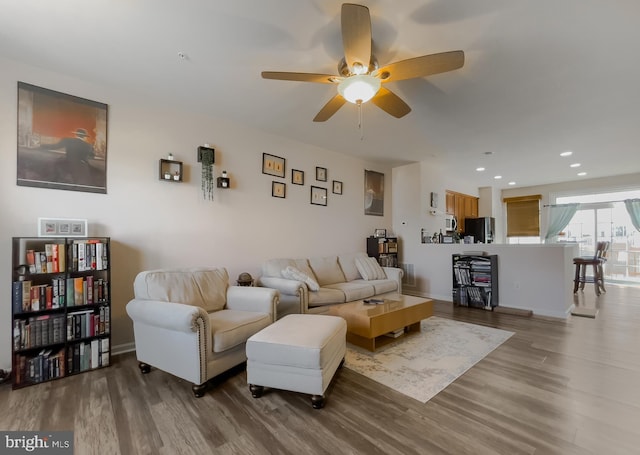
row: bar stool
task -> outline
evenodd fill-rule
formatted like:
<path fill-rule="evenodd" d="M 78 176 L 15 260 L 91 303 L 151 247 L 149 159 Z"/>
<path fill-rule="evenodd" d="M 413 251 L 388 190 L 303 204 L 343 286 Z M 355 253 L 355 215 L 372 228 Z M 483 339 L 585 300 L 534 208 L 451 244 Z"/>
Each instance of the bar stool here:
<path fill-rule="evenodd" d="M 596 243 L 596 250 L 593 257 L 577 257 L 572 259 L 575 266 L 574 289 L 573 293 L 577 293 L 579 287 L 583 291 L 585 283 L 594 283 L 595 292 L 597 296 L 606 291 L 604 284 L 603 265 L 606 261 L 606 257 L 610 244 L 607 240 Z M 586 276 L 586 269 L 590 264 L 593 268 L 593 276 Z"/>

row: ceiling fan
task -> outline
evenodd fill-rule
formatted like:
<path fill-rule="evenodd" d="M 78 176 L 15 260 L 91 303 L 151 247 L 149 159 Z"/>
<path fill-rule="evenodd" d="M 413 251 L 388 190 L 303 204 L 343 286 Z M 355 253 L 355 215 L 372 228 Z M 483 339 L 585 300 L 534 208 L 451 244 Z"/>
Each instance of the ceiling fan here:
<path fill-rule="evenodd" d="M 308 73 L 263 71 L 262 77 L 267 79 L 336 84 L 338 92 L 318 113 L 312 121 L 323 122 L 327 120 L 348 101 L 360 106 L 369 100 L 387 113 L 397 118 L 401 118 L 410 112 L 411 108 L 399 97 L 382 85 L 390 82 L 422 77 L 454 70 L 462 67 L 464 63 L 464 52 L 460 50 L 427 55 L 403 60 L 380 67 L 372 51 L 371 23 L 369 9 L 365 6 L 347 3 L 342 5 L 341 16 L 341 29 L 344 52 L 344 57 L 338 64 L 339 75 Z"/>

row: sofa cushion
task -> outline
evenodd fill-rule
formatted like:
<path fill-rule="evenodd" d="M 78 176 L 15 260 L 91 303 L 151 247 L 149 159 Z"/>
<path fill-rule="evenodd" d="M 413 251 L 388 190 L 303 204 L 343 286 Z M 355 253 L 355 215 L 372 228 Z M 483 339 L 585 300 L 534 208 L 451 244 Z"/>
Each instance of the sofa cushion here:
<path fill-rule="evenodd" d="M 278 258 L 274 259 L 270 259 L 263 263 L 262 270 L 262 275 L 269 277 L 281 277 L 281 271 L 285 269 L 286 267 L 291 266 L 295 267 L 295 261 L 290 258 Z"/>
<path fill-rule="evenodd" d="M 357 268 L 355 263 L 355 259 L 359 257 L 367 257 L 366 253 L 362 252 L 357 253 L 345 254 L 338 256 L 338 261 L 341 268 L 344 274 L 346 281 L 351 281 L 362 278 Z"/>
<path fill-rule="evenodd" d="M 377 295 L 392 292 L 398 292 L 398 285 L 395 280 L 387 279 L 383 280 L 376 280 L 364 281 L 374 287 L 376 296 Z"/>
<path fill-rule="evenodd" d="M 226 295 L 228 284 L 228 274 L 225 268 L 184 268 L 180 269 L 170 269 L 146 271 L 138 274 L 134 281 L 134 294 L 136 299 L 155 300 L 180 303 L 200 307 L 209 312 L 217 311 L 223 309 L 226 303 Z"/>
<path fill-rule="evenodd" d="M 355 281 L 339 283 L 326 286 L 327 288 L 341 290 L 345 295 L 345 301 L 348 302 L 367 298 L 375 295 L 375 288 L 370 282 L 362 280 L 357 280 Z"/>
<path fill-rule="evenodd" d="M 359 257 L 355 259 L 355 263 L 358 270 L 363 279 L 368 280 L 372 280 L 387 279 L 383 269 L 380 266 L 376 259 L 371 257 Z"/>
<path fill-rule="evenodd" d="M 320 287 L 317 281 L 313 278 L 304 273 L 296 268 L 292 266 L 288 266 L 282 270 L 282 277 L 293 280 L 301 281 L 307 284 L 307 285 L 311 291 L 318 291 Z"/>
<path fill-rule="evenodd" d="M 270 259 L 265 262 L 262 267 L 262 275 L 269 277 L 282 277 L 282 270 L 289 266 L 294 267 L 313 279 L 317 281 L 317 279 L 309 266 L 307 259 L 278 258 L 280 259 Z"/>
<path fill-rule="evenodd" d="M 272 323 L 270 315 L 266 313 L 232 310 L 222 310 L 210 314 L 209 318 L 211 327 L 212 336 L 213 352 L 222 352 L 234 347 L 243 343 L 251 336 Z"/>
<path fill-rule="evenodd" d="M 339 264 L 337 256 L 331 256 L 327 257 L 318 257 L 309 259 L 309 264 L 314 273 L 318 283 L 322 286 L 333 284 L 346 281 L 345 277 Z"/>
<path fill-rule="evenodd" d="M 343 303 L 346 301 L 344 292 L 338 289 L 330 289 L 322 286 L 318 292 L 308 293 L 309 305 L 310 307 L 315 306 L 319 306 L 339 303 Z"/>

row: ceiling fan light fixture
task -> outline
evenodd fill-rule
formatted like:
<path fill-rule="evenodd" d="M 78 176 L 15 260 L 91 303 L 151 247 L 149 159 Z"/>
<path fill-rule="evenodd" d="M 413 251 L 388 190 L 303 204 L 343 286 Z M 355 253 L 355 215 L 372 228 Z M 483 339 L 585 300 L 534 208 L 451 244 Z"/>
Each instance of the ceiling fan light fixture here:
<path fill-rule="evenodd" d="M 338 84 L 338 91 L 343 98 L 354 104 L 365 103 L 375 96 L 380 89 L 381 83 L 379 79 L 373 76 L 364 74 L 366 75 L 354 75 L 344 79 Z"/>

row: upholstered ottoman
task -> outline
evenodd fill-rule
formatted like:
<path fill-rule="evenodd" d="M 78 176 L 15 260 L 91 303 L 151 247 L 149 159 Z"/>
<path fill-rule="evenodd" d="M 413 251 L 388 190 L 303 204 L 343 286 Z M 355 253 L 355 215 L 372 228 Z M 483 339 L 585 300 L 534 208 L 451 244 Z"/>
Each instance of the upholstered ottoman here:
<path fill-rule="evenodd" d="M 346 350 L 346 322 L 341 317 L 324 315 L 302 314 L 291 314 L 282 318 L 250 337 L 246 344 L 247 366 L 247 379 L 253 398 L 262 396 L 263 388 L 267 387 L 310 394 L 313 408 L 318 409 L 324 407 L 324 394 L 336 370 L 343 362 Z"/>

